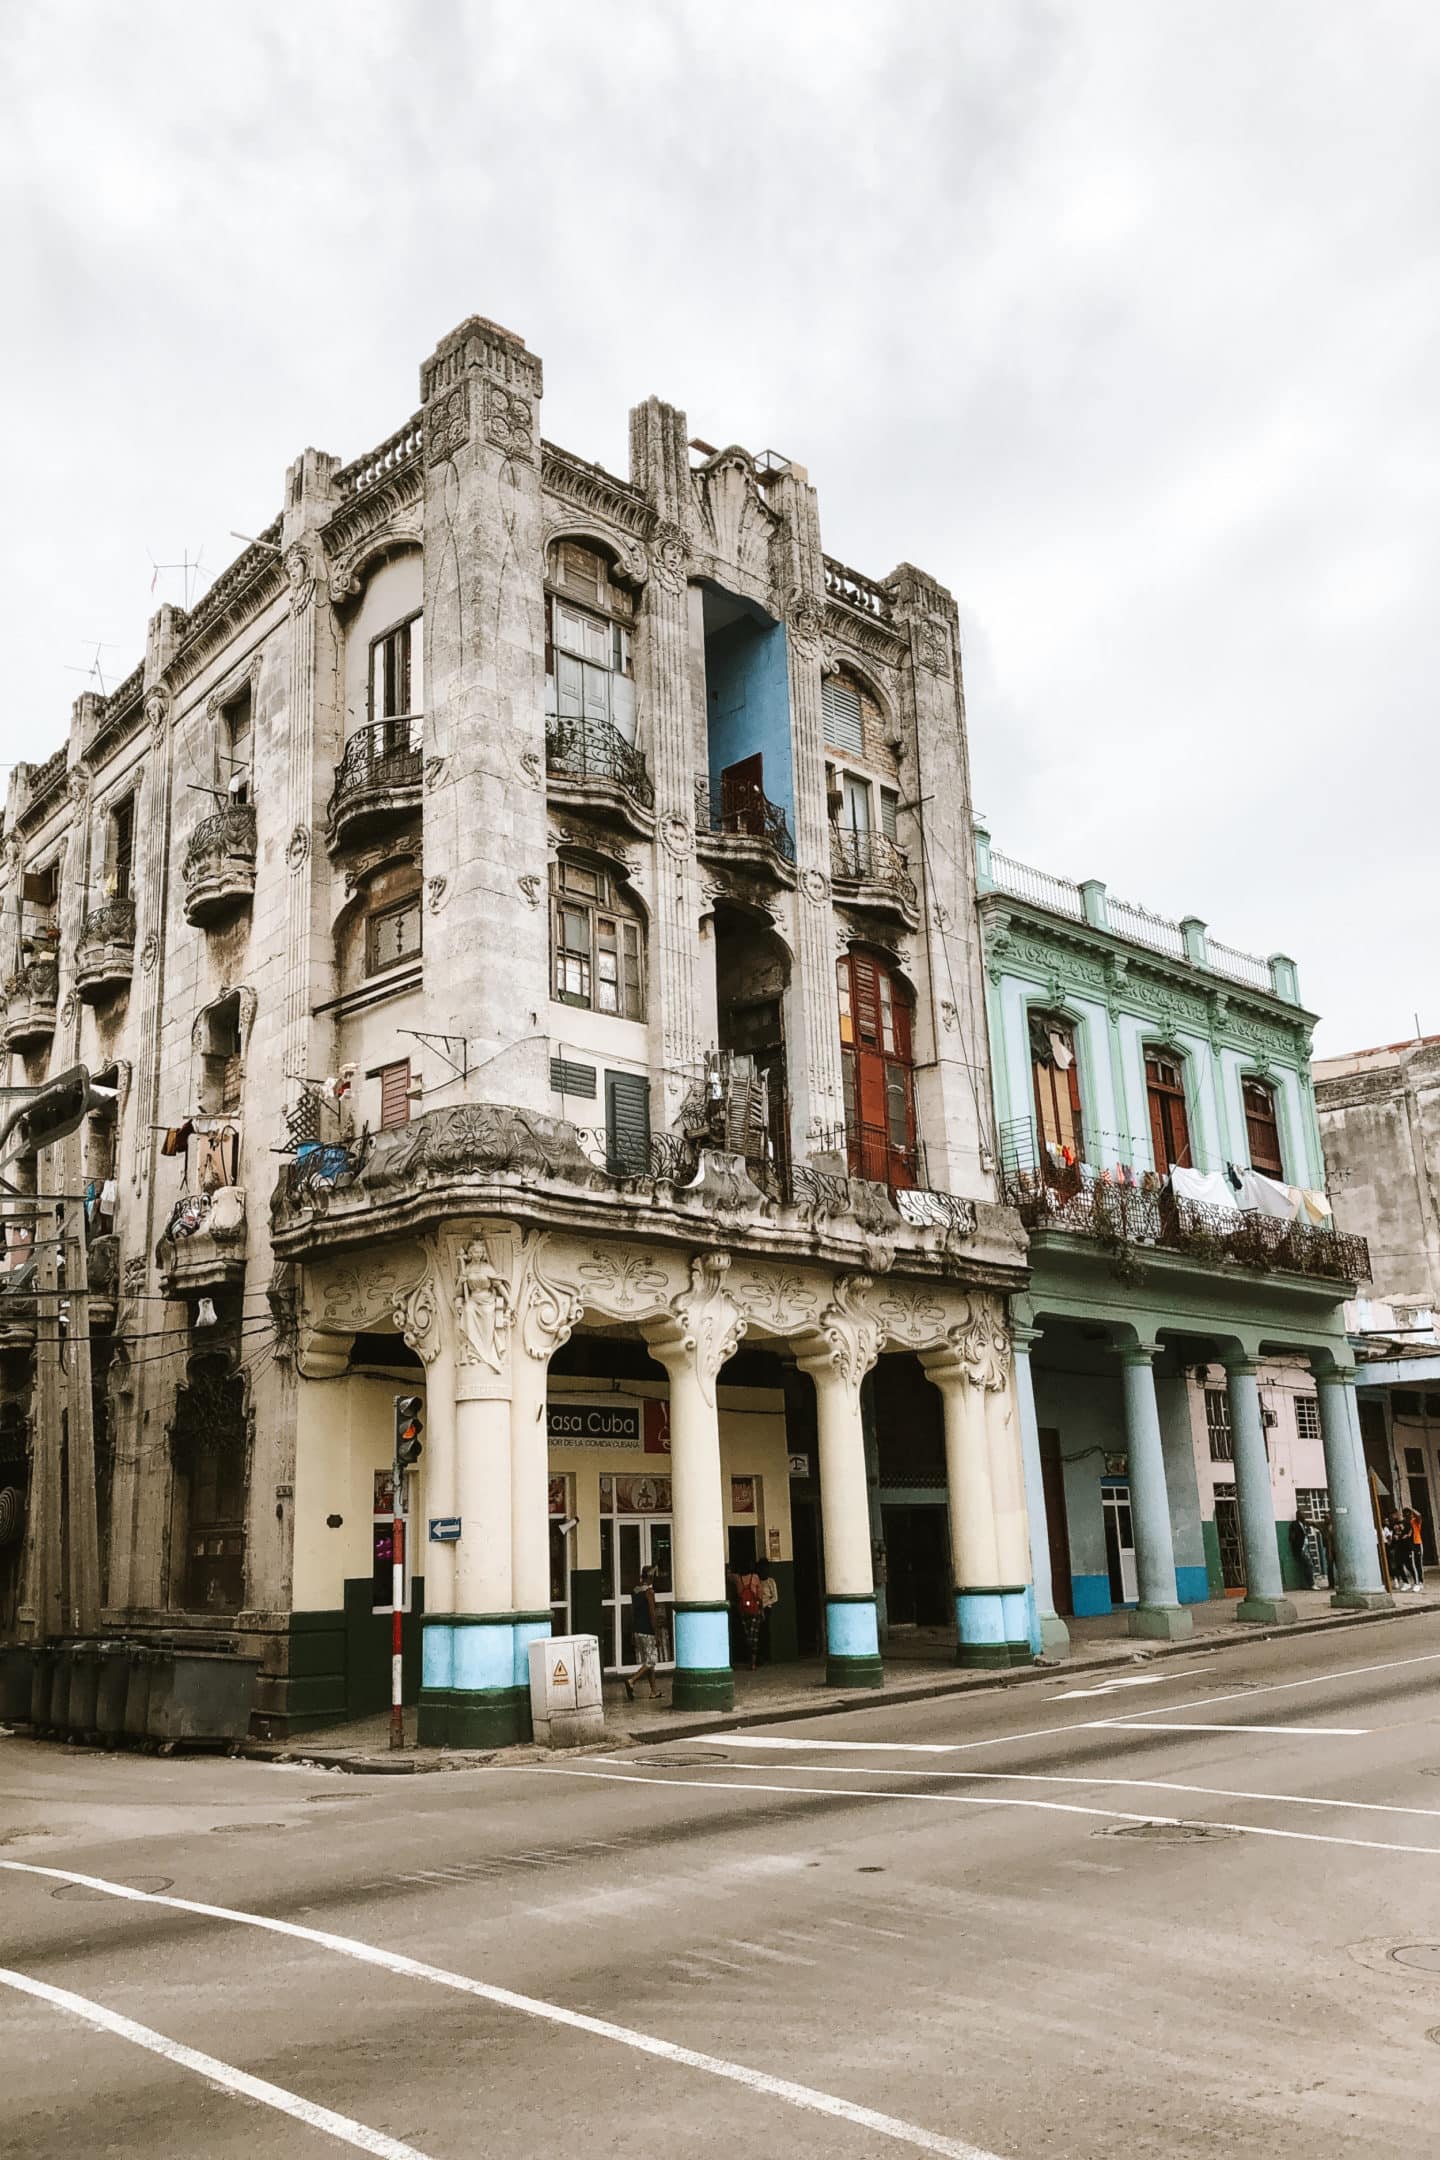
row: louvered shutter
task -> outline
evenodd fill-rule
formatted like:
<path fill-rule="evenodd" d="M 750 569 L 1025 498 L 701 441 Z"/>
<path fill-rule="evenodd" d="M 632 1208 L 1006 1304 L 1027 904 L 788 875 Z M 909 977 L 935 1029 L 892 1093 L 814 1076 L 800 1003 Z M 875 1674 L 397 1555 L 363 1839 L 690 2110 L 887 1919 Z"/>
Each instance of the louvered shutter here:
<path fill-rule="evenodd" d="M 631 1176 L 642 1174 L 647 1167 L 650 1135 L 648 1079 L 636 1074 L 609 1072 L 605 1077 L 606 1099 L 607 1166 L 612 1175 Z"/>
<path fill-rule="evenodd" d="M 410 712 L 414 715 L 424 714 L 424 700 L 423 615 L 414 618 L 409 627 L 410 643 Z"/>
<path fill-rule="evenodd" d="M 849 685 L 834 677 L 825 677 L 822 684 L 822 707 L 825 742 L 834 749 L 861 757 L 864 749 L 861 704 L 858 693 Z"/>
<path fill-rule="evenodd" d="M 584 716 L 584 669 L 582 663 L 566 652 L 557 650 L 555 679 L 558 716 L 563 720 L 581 721 Z"/>
<path fill-rule="evenodd" d="M 382 1068 L 379 1075 L 381 1086 L 380 1128 L 384 1129 L 404 1125 L 410 1121 L 409 1089 L 410 1085 L 410 1062 L 406 1059 Z"/>

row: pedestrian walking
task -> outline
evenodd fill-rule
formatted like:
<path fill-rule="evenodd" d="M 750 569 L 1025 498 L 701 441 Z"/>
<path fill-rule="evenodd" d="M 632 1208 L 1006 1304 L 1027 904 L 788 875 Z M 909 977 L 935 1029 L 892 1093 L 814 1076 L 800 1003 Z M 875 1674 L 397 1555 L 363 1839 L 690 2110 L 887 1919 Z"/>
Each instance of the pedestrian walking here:
<path fill-rule="evenodd" d="M 750 1671 L 756 1670 L 764 1613 L 763 1597 L 760 1579 L 752 1562 L 748 1568 L 736 1572 L 736 1591 L 738 1610 L 742 1634 L 748 1654 Z"/>
<path fill-rule="evenodd" d="M 631 1615 L 636 1657 L 639 1661 L 635 1673 L 622 1677 L 627 1699 L 635 1701 L 635 1683 L 644 1678 L 648 1679 L 650 1697 L 655 1700 L 660 1695 L 656 1675 L 659 1658 L 660 1626 L 655 1591 L 655 1568 L 645 1565 L 631 1592 Z"/>
<path fill-rule="evenodd" d="M 761 1655 L 764 1662 L 770 1662 L 773 1655 L 771 1638 L 773 1613 L 779 1601 L 779 1587 L 767 1562 L 761 1561 L 758 1565 L 761 1605 Z"/>
<path fill-rule="evenodd" d="M 1289 1529 L 1289 1541 L 1296 1564 L 1304 1576 L 1304 1588 L 1311 1590 L 1315 1588 L 1315 1571 L 1309 1529 L 1304 1521 L 1298 1518 L 1291 1522 Z"/>
<path fill-rule="evenodd" d="M 1424 1578 L 1423 1523 L 1414 1507 L 1407 1511 L 1409 1536 L 1411 1541 L 1411 1562 L 1414 1587 L 1417 1593 L 1424 1592 Z"/>

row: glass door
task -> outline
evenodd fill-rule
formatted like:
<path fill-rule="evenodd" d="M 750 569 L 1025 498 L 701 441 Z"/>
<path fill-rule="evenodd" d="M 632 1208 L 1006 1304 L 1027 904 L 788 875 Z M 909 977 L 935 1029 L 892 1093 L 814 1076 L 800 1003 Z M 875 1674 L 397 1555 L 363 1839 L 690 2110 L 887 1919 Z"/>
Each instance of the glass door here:
<path fill-rule="evenodd" d="M 673 1663 L 673 1584 L 671 1568 L 672 1519 L 656 1517 L 601 1517 L 602 1654 L 606 1669 L 629 1668 L 636 1663 L 630 1596 L 645 1566 L 656 1569 L 655 1592 L 661 1628 L 660 1653 L 662 1667 Z"/>
<path fill-rule="evenodd" d="M 1104 1525 L 1112 1604 L 1132 1604 L 1138 1600 L 1138 1582 L 1129 1483 L 1117 1483 L 1103 1487 Z"/>

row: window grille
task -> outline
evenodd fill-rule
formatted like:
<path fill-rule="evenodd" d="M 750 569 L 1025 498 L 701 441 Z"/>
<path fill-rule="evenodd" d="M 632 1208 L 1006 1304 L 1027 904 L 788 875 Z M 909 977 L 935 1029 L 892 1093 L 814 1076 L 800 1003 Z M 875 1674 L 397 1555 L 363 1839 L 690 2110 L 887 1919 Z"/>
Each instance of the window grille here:
<path fill-rule="evenodd" d="M 1317 1394 L 1296 1394 L 1294 1399 L 1296 1432 L 1298 1439 L 1316 1441 L 1322 1438 L 1318 1400 Z"/>
<path fill-rule="evenodd" d="M 1205 1393 L 1205 1410 L 1211 1460 L 1227 1462 L 1233 1461 L 1233 1439 L 1231 1431 L 1228 1394 L 1225 1390 L 1206 1388 Z"/>

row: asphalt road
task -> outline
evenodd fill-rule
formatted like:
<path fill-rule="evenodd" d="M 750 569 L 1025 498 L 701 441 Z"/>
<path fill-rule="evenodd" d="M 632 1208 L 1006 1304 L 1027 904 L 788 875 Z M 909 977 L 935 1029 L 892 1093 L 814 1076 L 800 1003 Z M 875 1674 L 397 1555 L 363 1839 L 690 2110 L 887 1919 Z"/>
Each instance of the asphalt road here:
<path fill-rule="evenodd" d="M 1310 2159 L 1428 2152 L 1440 2086 L 1440 1625 L 1418 1614 L 1395 1622 L 1175 1657 L 1069 1679 L 577 1759 L 387 1780 L 243 1762 L 107 1757 L 0 1739 L 0 2150 L 18 2160 L 145 2154 L 157 2160 L 250 2160 L 358 2151 L 433 2159 L 768 2154 L 803 2160 L 923 2153 L 1008 2160 Z"/>

